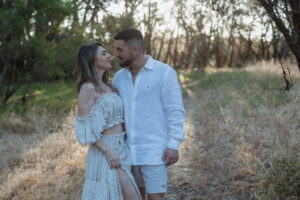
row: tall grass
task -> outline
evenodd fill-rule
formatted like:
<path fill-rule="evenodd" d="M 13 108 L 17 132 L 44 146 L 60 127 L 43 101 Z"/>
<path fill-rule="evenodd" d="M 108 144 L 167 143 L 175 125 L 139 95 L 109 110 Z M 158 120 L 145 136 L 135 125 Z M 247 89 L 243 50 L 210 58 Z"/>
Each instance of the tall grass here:
<path fill-rule="evenodd" d="M 7 106 L 1 108 L 0 129 L 0 199 L 80 199 L 81 182 L 84 180 L 84 152 L 85 148 L 81 148 L 75 141 L 73 130 L 73 123 L 74 109 L 77 97 L 76 90 L 76 84 L 72 82 L 66 83 L 33 83 L 31 89 L 24 105 L 20 99 L 25 91 L 22 87 L 8 102 Z"/>
<path fill-rule="evenodd" d="M 1 133 L 0 146 L 0 153 L 1 157 L 0 164 L 0 199 L 5 200 L 13 199 L 16 200 L 55 199 L 65 200 L 74 199 L 80 199 L 84 175 L 86 147 L 82 147 L 76 142 L 73 127 L 74 113 L 70 112 L 67 117 L 64 118 L 60 128 L 50 132 L 45 126 L 43 130 L 43 124 L 50 119 L 44 118 L 40 118 L 40 123 L 35 124 L 40 131 L 29 134 L 23 134 Z"/>
<path fill-rule="evenodd" d="M 300 79 L 299 72 L 294 73 L 293 78 L 295 85 L 288 93 L 280 90 L 284 83 L 279 66 L 268 65 L 261 63 L 254 67 L 237 70 L 227 70 L 217 71 L 209 74 L 189 73 L 181 76 L 181 80 L 185 81 L 185 88 L 192 99 L 193 109 L 192 114 L 193 134 L 186 146 L 190 146 L 192 150 L 187 155 L 191 160 L 192 171 L 188 180 L 197 190 L 202 191 L 202 195 L 197 195 L 199 199 L 205 198 L 212 199 L 283 199 L 281 190 L 298 187 L 300 180 L 289 177 L 299 173 L 299 158 L 294 166 L 290 166 L 296 174 L 286 174 L 277 181 L 288 180 L 293 181 L 284 183 L 268 181 L 273 175 L 284 171 L 285 167 L 276 167 L 278 162 L 283 163 L 283 159 L 289 160 L 300 155 L 300 149 L 299 145 L 300 139 Z M 300 199 L 299 193 L 286 193 L 285 199 Z M 274 70 L 275 66 L 278 70 Z"/>

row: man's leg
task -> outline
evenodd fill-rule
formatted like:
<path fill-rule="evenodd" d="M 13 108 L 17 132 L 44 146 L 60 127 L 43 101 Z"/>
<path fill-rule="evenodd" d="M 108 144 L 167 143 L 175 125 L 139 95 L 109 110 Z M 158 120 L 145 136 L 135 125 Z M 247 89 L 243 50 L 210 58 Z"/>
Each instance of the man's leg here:
<path fill-rule="evenodd" d="M 144 165 L 140 168 L 142 173 L 148 200 L 162 200 L 164 199 L 164 195 L 167 191 L 167 181 L 168 167 L 165 165 Z"/>
<path fill-rule="evenodd" d="M 146 192 L 145 187 L 139 187 L 139 190 L 141 195 L 143 199 L 144 200 L 146 200 Z"/>
<path fill-rule="evenodd" d="M 142 173 L 140 167 L 142 166 L 134 165 L 133 165 L 131 169 L 131 171 L 135 179 L 136 183 L 138 187 L 143 200 L 146 200 L 146 194 L 145 185 L 143 180 Z"/>
<path fill-rule="evenodd" d="M 147 194 L 148 200 L 164 200 L 164 194 L 166 193 L 158 193 L 154 194 Z"/>

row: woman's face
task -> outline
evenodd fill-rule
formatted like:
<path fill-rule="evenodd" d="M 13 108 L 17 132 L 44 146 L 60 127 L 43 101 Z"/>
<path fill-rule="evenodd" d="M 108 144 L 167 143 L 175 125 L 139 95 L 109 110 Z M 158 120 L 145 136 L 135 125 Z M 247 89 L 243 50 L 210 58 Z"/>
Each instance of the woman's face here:
<path fill-rule="evenodd" d="M 111 65 L 110 61 L 111 55 L 101 46 L 99 46 L 98 50 L 97 50 L 95 62 L 96 67 L 100 68 L 98 69 L 106 70 L 111 68 Z"/>

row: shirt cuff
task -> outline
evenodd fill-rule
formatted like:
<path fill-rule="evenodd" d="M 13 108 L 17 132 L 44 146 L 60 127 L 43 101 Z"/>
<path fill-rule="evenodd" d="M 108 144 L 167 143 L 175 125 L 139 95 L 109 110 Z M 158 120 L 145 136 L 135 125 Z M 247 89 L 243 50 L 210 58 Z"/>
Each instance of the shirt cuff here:
<path fill-rule="evenodd" d="M 178 150 L 180 141 L 176 139 L 172 138 L 170 138 L 168 142 L 168 148 L 175 149 L 173 150 Z"/>

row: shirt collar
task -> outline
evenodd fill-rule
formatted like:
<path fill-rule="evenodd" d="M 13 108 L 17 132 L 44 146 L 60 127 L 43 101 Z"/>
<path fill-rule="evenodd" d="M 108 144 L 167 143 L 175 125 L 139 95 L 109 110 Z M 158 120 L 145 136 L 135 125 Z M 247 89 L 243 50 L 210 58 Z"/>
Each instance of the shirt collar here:
<path fill-rule="evenodd" d="M 147 62 L 145 63 L 144 68 L 151 70 L 153 70 L 153 58 L 149 55 L 145 55 L 146 59 L 147 57 Z"/>
<path fill-rule="evenodd" d="M 145 56 L 147 60 L 147 61 L 141 70 L 144 68 L 146 69 L 153 70 L 154 70 L 153 65 L 153 58 L 149 55 L 145 55 Z M 131 70 L 130 72 L 129 67 L 125 67 L 124 69 L 124 73 L 128 75 L 132 74 L 131 73 Z"/>

